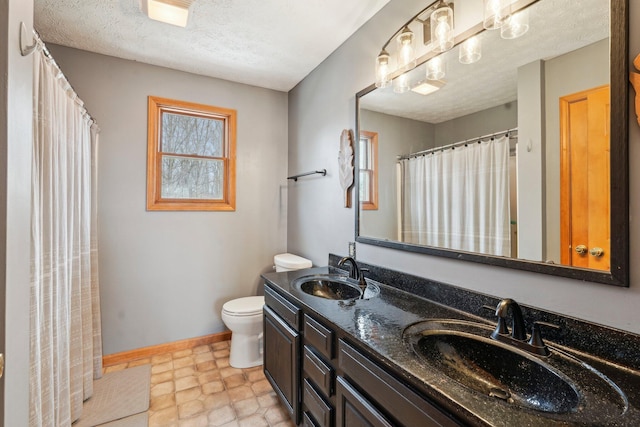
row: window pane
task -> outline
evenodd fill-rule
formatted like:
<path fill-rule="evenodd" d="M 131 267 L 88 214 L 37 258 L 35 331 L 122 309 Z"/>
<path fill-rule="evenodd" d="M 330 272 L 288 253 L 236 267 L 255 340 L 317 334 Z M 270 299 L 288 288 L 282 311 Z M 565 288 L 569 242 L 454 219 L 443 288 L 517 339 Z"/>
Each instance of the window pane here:
<path fill-rule="evenodd" d="M 370 169 L 371 157 L 371 143 L 369 138 L 365 137 L 360 138 L 359 150 L 360 168 L 363 169 Z"/>
<path fill-rule="evenodd" d="M 223 194 L 224 162 L 220 160 L 212 160 L 192 159 L 180 157 L 168 156 L 163 156 L 162 161 L 162 180 L 161 197 L 171 199 L 223 199 Z"/>
<path fill-rule="evenodd" d="M 164 112 L 162 115 L 162 130 L 161 151 L 168 153 L 186 154 L 215 157 L 223 157 L 224 153 L 224 121 L 219 119 L 195 117 L 187 115 L 168 113 Z"/>
<path fill-rule="evenodd" d="M 370 191 L 370 175 L 369 171 L 361 170 L 360 173 L 360 202 L 370 202 L 371 198 Z"/>

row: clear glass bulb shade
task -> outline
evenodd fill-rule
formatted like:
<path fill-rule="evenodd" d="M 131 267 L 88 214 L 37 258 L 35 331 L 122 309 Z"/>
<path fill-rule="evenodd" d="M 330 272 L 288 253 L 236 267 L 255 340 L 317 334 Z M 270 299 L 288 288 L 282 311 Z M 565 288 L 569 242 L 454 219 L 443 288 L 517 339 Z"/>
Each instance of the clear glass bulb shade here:
<path fill-rule="evenodd" d="M 529 13 L 528 9 L 525 9 L 511 15 L 505 19 L 501 28 L 501 37 L 504 39 L 514 39 L 519 37 L 523 35 L 528 31 L 529 27 Z"/>
<path fill-rule="evenodd" d="M 461 43 L 459 49 L 459 59 L 460 63 L 465 64 L 471 64 L 476 62 L 481 59 L 481 43 L 479 39 L 475 36 L 474 36 Z"/>
<path fill-rule="evenodd" d="M 390 55 L 384 50 L 380 52 L 380 53 L 376 59 L 375 78 L 375 86 L 379 88 L 384 88 L 390 85 L 391 81 L 389 77 L 391 72 Z"/>
<path fill-rule="evenodd" d="M 397 64 L 399 70 L 409 70 L 414 68 L 416 64 L 414 33 L 407 27 L 405 27 L 397 38 Z"/>
<path fill-rule="evenodd" d="M 436 52 L 444 52 L 450 50 L 454 45 L 454 36 L 453 9 L 445 5 L 433 11 L 430 18 L 431 36 L 432 49 Z"/>
<path fill-rule="evenodd" d="M 426 64 L 426 80 L 441 80 L 445 75 L 445 62 L 440 56 L 436 56 L 428 61 Z"/>
<path fill-rule="evenodd" d="M 511 4 L 509 0 L 484 0 L 483 26 L 484 28 L 490 30 L 501 28 L 504 19 L 510 15 Z"/>
<path fill-rule="evenodd" d="M 399 76 L 395 79 L 393 81 L 393 91 L 396 93 L 404 93 L 410 90 L 409 81 L 408 75 L 405 73 Z"/>

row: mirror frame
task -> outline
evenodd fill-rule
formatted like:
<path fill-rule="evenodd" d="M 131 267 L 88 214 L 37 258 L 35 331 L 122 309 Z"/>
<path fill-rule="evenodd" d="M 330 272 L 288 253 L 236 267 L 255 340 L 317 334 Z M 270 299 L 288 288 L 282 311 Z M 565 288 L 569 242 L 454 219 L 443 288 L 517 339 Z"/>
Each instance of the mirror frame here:
<path fill-rule="evenodd" d="M 629 110 L 629 52 L 628 48 L 629 8 L 629 0 L 610 0 L 610 58 L 611 120 L 610 161 L 611 185 L 610 192 L 611 216 L 610 220 L 611 234 L 611 266 L 609 272 L 560 265 L 514 258 L 501 257 L 428 246 L 423 246 L 384 239 L 360 236 L 359 162 L 358 155 L 359 150 L 355 149 L 355 183 L 357 202 L 355 212 L 355 240 L 360 243 L 382 247 L 491 265 L 593 282 L 625 287 L 629 287 L 629 179 L 628 144 Z M 356 94 L 356 137 L 360 134 L 360 98 L 376 88 L 374 83 Z"/>

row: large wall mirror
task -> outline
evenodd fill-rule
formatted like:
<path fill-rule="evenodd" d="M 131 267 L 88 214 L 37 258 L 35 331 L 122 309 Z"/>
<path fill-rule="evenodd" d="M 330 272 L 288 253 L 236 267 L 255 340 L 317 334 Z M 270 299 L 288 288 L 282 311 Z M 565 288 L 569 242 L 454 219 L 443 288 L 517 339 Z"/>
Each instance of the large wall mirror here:
<path fill-rule="evenodd" d="M 517 8 L 529 14 L 529 29 L 523 36 L 509 40 L 497 30 L 483 30 L 481 21 L 468 20 L 482 4 L 481 0 L 454 0 L 455 48 L 440 54 L 423 50 L 416 67 L 405 73 L 395 72 L 393 84 L 381 88 L 373 84 L 356 95 L 357 184 L 360 204 L 356 212 L 356 238 L 357 242 L 621 286 L 628 286 L 628 0 L 541 1 L 516 1 Z M 470 64 L 461 62 L 460 46 L 473 35 L 481 47 L 480 59 Z M 445 65 L 444 76 L 426 80 L 426 69 L 434 57 Z M 418 93 L 425 82 L 430 86 L 427 94 Z M 395 87 L 401 78 L 405 89 Z"/>

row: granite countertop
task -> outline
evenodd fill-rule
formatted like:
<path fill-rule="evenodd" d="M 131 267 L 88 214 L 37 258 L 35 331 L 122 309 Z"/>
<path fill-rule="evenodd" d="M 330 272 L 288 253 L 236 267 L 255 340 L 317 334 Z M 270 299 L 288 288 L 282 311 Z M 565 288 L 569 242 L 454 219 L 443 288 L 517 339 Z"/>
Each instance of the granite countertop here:
<path fill-rule="evenodd" d="M 430 319 L 453 319 L 470 321 L 484 324 L 491 328 L 496 325 L 480 317 L 378 282 L 370 281 L 380 286 L 380 294 L 373 298 L 344 302 L 324 299 L 309 295 L 289 285 L 296 279 L 304 276 L 342 272 L 332 267 L 319 267 L 303 270 L 262 274 L 263 279 L 294 301 L 306 311 L 319 315 L 375 356 L 377 361 L 397 374 L 406 382 L 458 418 L 472 425 L 507 426 L 519 425 L 538 426 L 561 425 L 635 426 L 640 425 L 640 371 L 605 361 L 591 355 L 580 353 L 590 365 L 604 373 L 616 383 L 628 400 L 615 407 L 606 407 L 597 411 L 583 413 L 578 423 L 570 415 L 563 414 L 550 418 L 538 412 L 518 407 L 498 399 L 487 399 L 468 389 L 428 366 L 412 353 L 401 334 L 411 324 Z M 561 349 L 571 352 L 566 346 Z"/>

